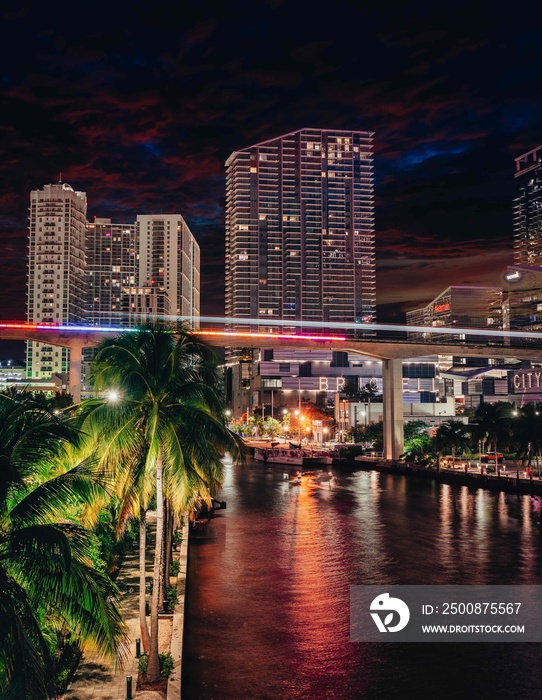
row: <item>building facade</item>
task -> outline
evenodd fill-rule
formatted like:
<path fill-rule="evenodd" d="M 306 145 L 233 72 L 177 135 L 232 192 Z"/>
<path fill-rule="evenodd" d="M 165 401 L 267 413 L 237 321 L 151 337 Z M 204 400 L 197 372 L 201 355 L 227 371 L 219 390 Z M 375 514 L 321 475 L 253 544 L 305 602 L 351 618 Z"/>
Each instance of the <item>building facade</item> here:
<path fill-rule="evenodd" d="M 32 323 L 63 325 L 81 324 L 111 327 L 129 327 L 142 323 L 151 315 L 193 318 L 200 316 L 200 249 L 181 214 L 140 215 L 135 222 L 116 224 L 105 218 L 96 218 L 91 224 L 87 220 L 87 200 L 85 192 L 77 192 L 67 183 L 55 183 L 30 193 L 29 252 L 27 298 L 27 320 Z M 45 380 L 58 375 L 66 387 L 69 368 L 69 350 L 28 341 L 26 355 L 26 375 L 28 380 Z M 89 393 L 88 372 L 93 353 L 85 349 L 83 360 L 83 392 Z M 192 328 L 198 324 L 195 319 L 187 322 Z"/>
<path fill-rule="evenodd" d="M 180 213 L 163 215 L 138 215 L 136 220 L 138 247 L 138 271 L 137 276 L 140 300 L 134 302 L 133 310 L 136 315 L 155 313 L 180 317 L 200 316 L 200 248 Z M 152 305 L 147 311 L 145 299 Z"/>
<path fill-rule="evenodd" d="M 376 303 L 372 132 L 302 129 L 234 152 L 227 161 L 226 224 L 226 315 L 233 318 L 254 318 L 302 321 L 343 321 L 365 323 L 374 320 Z"/>
<path fill-rule="evenodd" d="M 93 223 L 88 223 L 86 242 L 88 291 L 87 302 L 87 319 L 90 324 L 96 326 L 121 326 L 130 325 L 130 314 L 132 306 L 131 290 L 135 288 L 137 283 L 137 237 L 135 224 L 113 224 L 110 219 L 95 218 Z"/>
<path fill-rule="evenodd" d="M 27 314 L 27 322 L 65 325 L 81 323 L 85 321 L 86 291 L 86 276 L 85 245 L 87 218 L 87 200 L 85 192 L 76 192 L 69 184 L 59 182 L 31 192 L 30 197 Z M 44 379 L 56 374 L 66 375 L 69 367 L 69 350 L 28 341 L 26 349 L 27 379 Z"/>
<path fill-rule="evenodd" d="M 542 267 L 542 144 L 515 159 L 516 167 L 515 176 L 520 183 L 520 194 L 514 201 L 514 265 Z"/>
<path fill-rule="evenodd" d="M 376 304 L 373 169 L 373 134 L 369 132 L 316 129 L 303 129 L 233 152 L 226 164 L 226 313 L 240 330 L 258 327 L 241 324 L 243 318 L 267 320 L 264 329 L 300 331 L 296 326 L 289 327 L 286 321 L 370 323 L 374 321 Z M 234 413 L 239 414 L 255 405 L 260 391 L 253 383 L 259 373 L 241 350 L 236 354 L 234 350 L 228 353 Z M 272 326 L 272 320 L 282 321 L 283 325 Z"/>
<path fill-rule="evenodd" d="M 406 312 L 407 325 L 413 325 L 429 327 L 464 328 L 477 328 L 495 330 L 503 329 L 503 322 L 502 301 L 503 297 L 501 287 L 451 286 L 445 290 L 426 306 Z M 431 336 L 440 340 L 450 339 L 450 335 L 435 336 Z"/>
<path fill-rule="evenodd" d="M 85 320 L 89 325 L 112 327 L 132 327 L 142 324 L 151 317 L 200 317 L 200 248 L 180 213 L 160 215 L 139 215 L 134 223 L 113 224 L 110 219 L 95 218 L 94 223 L 88 225 L 86 242 L 88 294 Z M 82 395 L 86 397 L 92 394 L 90 369 L 94 355 L 93 349 L 85 349 L 83 353 L 82 376 Z M 198 321 L 186 321 L 190 327 L 196 328 Z"/>

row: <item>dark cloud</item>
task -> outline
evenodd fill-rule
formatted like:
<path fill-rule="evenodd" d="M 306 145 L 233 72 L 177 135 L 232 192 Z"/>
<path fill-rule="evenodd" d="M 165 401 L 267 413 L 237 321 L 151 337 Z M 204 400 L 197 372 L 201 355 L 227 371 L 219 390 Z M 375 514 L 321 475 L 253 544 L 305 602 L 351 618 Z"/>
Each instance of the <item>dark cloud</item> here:
<path fill-rule="evenodd" d="M 483 3 L 458 0 L 448 7 L 418 0 L 407 3 L 385 1 L 366 7 L 348 0 L 333 2 L 333 15 L 304 11 L 286 0 L 224 5 L 206 0 L 186 6 L 160 1 L 127 5 L 96 1 L 79 23 L 59 6 L 33 3 L 4 12 L 0 81 L 0 233 L 3 251 L 0 290 L 6 316 L 24 314 L 26 223 L 29 191 L 61 177 L 88 194 L 90 216 L 111 216 L 115 221 L 130 220 L 138 213 L 181 212 L 201 245 L 203 312 L 221 313 L 224 301 L 224 162 L 233 150 L 306 126 L 365 129 L 375 132 L 376 221 L 379 310 L 383 318 L 399 318 L 406 308 L 428 301 L 450 284 L 499 284 L 503 266 L 511 260 L 512 200 L 516 193 L 513 158 L 541 142 L 542 95 L 538 91 L 542 62 L 537 31 L 514 14 Z"/>

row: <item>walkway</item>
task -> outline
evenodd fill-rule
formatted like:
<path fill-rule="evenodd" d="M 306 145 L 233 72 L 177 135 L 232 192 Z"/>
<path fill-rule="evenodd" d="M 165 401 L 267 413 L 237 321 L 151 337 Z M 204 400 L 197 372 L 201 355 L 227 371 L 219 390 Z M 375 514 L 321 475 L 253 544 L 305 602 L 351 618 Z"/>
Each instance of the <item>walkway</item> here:
<path fill-rule="evenodd" d="M 62 696 L 63 700 L 126 700 L 126 676 L 132 676 L 132 696 L 134 700 L 145 697 L 141 692 L 136 695 L 136 686 L 138 675 L 138 661 L 135 657 L 135 639 L 140 637 L 138 597 L 139 593 L 139 549 L 136 543 L 131 551 L 128 551 L 122 564 L 117 582 L 122 594 L 122 612 L 127 627 L 129 647 L 127 657 L 122 668 L 117 667 L 116 661 L 110 661 L 95 653 L 90 653 L 85 655 L 67 692 Z M 152 569 L 152 557 L 155 523 L 155 513 L 148 513 L 147 520 L 151 526 L 151 533 L 148 533 L 146 570 L 148 578 Z"/>

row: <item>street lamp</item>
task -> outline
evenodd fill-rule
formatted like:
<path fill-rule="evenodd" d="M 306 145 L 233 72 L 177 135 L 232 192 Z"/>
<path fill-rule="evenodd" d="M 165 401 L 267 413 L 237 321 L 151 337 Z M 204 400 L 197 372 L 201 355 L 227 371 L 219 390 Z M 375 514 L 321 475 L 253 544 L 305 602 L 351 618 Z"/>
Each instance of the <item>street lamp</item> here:
<path fill-rule="evenodd" d="M 120 393 L 116 390 L 110 390 L 106 392 L 106 401 L 113 404 L 117 403 L 120 399 Z"/>

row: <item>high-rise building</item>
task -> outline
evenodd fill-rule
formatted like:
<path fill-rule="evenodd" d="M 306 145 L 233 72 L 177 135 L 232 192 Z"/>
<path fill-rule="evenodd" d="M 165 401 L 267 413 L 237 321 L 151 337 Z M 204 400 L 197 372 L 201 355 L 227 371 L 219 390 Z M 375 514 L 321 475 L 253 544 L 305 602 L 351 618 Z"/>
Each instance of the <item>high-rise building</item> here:
<path fill-rule="evenodd" d="M 133 326 L 143 322 L 151 315 L 198 317 L 200 313 L 200 252 L 197 242 L 180 214 L 162 215 L 139 215 L 136 222 L 115 224 L 109 219 L 96 218 L 93 223 L 87 223 L 87 200 L 85 192 L 77 192 L 67 183 L 55 183 L 30 193 L 29 252 L 27 302 L 27 318 L 29 322 L 67 325 L 84 324 L 99 326 Z M 54 375 L 63 375 L 65 386 L 69 369 L 69 350 L 33 342 L 27 342 L 26 372 L 29 380 L 49 379 Z M 83 360 L 83 391 L 88 391 L 88 368 L 93 352 L 86 348 Z M 197 327 L 195 320 L 188 324 Z"/>
<path fill-rule="evenodd" d="M 376 304 L 372 133 L 364 132 L 305 128 L 234 152 L 227 161 L 226 228 L 226 312 L 229 317 L 311 321 L 374 322 Z"/>
<path fill-rule="evenodd" d="M 179 214 L 141 215 L 137 216 L 138 265 L 139 309 L 145 313 L 154 313 L 185 317 L 200 316 L 200 248 L 180 213 Z M 145 300 L 149 300 L 154 308 L 146 308 Z"/>
<path fill-rule="evenodd" d="M 87 319 L 93 325 L 118 326 L 133 326 L 143 322 L 148 315 L 200 316 L 200 252 L 197 242 L 180 214 L 162 215 L 139 215 L 135 223 L 112 224 L 110 219 L 97 219 L 87 227 L 87 262 L 88 286 Z"/>
<path fill-rule="evenodd" d="M 90 324 L 97 326 L 118 326 L 131 325 L 129 320 L 132 298 L 130 290 L 137 286 L 137 245 L 136 227 L 135 223 L 123 224 L 112 224 L 110 219 L 96 218 L 87 227 L 87 243 L 86 247 L 88 286 L 87 317 Z"/>
<path fill-rule="evenodd" d="M 227 163 L 226 222 L 226 313 L 228 317 L 287 321 L 368 323 L 374 321 L 376 304 L 372 132 L 317 129 L 302 129 L 231 153 Z M 250 390 L 251 378 L 259 373 L 243 352 L 230 351 L 227 376 L 230 380 L 228 390 L 236 416 L 265 399 L 258 391 Z M 236 321 L 237 328 L 255 328 L 244 324 Z"/>
<path fill-rule="evenodd" d="M 533 266 L 542 267 L 542 144 L 515 159 L 516 167 L 515 178 L 521 178 L 520 196 L 514 200 L 514 266 Z"/>
<path fill-rule="evenodd" d="M 158 316 L 191 317 L 200 315 L 200 251 L 197 242 L 180 214 L 165 215 L 139 215 L 134 223 L 113 224 L 110 219 L 95 218 L 94 223 L 88 225 L 86 246 L 88 291 L 86 321 L 93 326 L 131 327 L 144 323 L 148 318 Z M 95 352 L 89 348 L 83 350 L 82 377 L 82 393 L 84 397 L 91 394 L 90 368 Z M 197 320 L 186 323 L 193 328 L 198 326 Z"/>
<path fill-rule="evenodd" d="M 85 317 L 86 286 L 85 279 L 85 244 L 87 204 L 86 193 L 76 191 L 68 184 L 59 182 L 31 192 L 30 197 L 27 320 L 33 323 L 68 324 L 82 323 Z M 68 372 L 69 353 L 66 349 L 28 341 L 26 361 L 28 379 L 41 379 Z"/>

